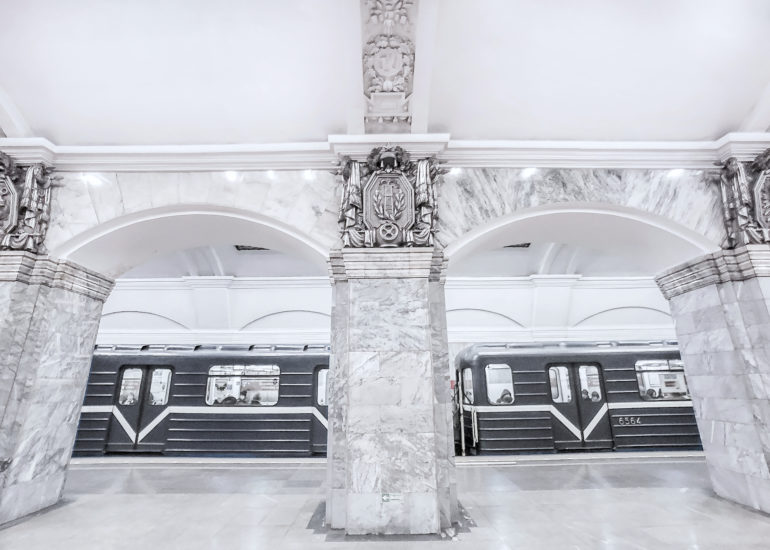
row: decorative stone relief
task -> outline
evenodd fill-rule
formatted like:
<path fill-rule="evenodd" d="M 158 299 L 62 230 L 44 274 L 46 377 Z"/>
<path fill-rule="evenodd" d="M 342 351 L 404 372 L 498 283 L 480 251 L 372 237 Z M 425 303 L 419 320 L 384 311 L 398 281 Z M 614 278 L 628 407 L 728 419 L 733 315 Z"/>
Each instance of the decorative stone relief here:
<path fill-rule="evenodd" d="M 364 163 L 346 157 L 342 159 L 339 173 L 343 179 L 343 187 L 339 221 L 342 234 L 343 246 L 350 248 L 374 247 L 433 246 L 437 218 L 435 186 L 444 172 L 435 158 L 423 159 L 414 162 L 410 160 L 409 154 L 400 147 L 378 147 L 371 151 Z"/>
<path fill-rule="evenodd" d="M 365 0 L 363 8 L 363 68 L 364 90 L 367 100 L 367 109 L 365 117 L 366 133 L 410 132 L 411 116 L 409 98 L 412 91 L 412 83 L 415 58 L 413 20 L 414 0 Z"/>
<path fill-rule="evenodd" d="M 45 252 L 43 244 L 50 220 L 52 177 L 50 170 L 41 164 L 37 164 L 25 167 L 18 166 L 10 156 L 0 152 L 0 250 L 21 250 L 39 253 Z"/>
<path fill-rule="evenodd" d="M 753 162 L 742 162 L 732 157 L 722 164 L 722 169 L 719 183 L 721 193 L 726 233 L 725 249 L 732 249 L 742 245 L 770 243 L 770 148 L 757 156 Z"/>

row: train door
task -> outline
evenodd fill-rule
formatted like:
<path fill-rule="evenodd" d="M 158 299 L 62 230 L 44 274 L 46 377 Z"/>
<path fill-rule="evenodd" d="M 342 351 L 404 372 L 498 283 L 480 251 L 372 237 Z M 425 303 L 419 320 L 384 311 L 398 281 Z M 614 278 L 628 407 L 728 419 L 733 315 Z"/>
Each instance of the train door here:
<path fill-rule="evenodd" d="M 324 419 L 328 419 L 328 380 L 329 368 L 325 366 L 314 369 L 314 385 L 315 389 L 313 406 L 316 411 L 319 411 Z M 328 425 L 323 423 L 315 414 L 312 420 L 310 450 L 314 454 L 322 454 L 327 452 L 327 447 Z"/>
<path fill-rule="evenodd" d="M 552 404 L 552 429 L 554 437 L 554 445 L 557 450 L 604 449 L 612 448 L 612 436 L 605 393 L 600 366 L 596 364 L 560 363 L 547 366 L 547 375 L 550 383 Z"/>
<path fill-rule="evenodd" d="M 169 398 L 172 374 L 171 367 L 149 366 L 129 366 L 120 370 L 119 389 L 111 419 L 106 450 L 110 452 L 162 452 L 166 439 L 164 418 Z"/>

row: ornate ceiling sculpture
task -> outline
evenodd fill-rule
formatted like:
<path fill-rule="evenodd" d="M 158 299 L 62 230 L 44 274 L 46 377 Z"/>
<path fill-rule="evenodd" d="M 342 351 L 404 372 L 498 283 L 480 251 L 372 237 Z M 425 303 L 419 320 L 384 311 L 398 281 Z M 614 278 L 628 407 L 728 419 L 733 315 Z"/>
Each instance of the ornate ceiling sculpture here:
<path fill-rule="evenodd" d="M 401 247 L 406 246 L 425 247 L 433 245 L 437 218 L 435 186 L 439 181 L 444 172 L 435 158 L 422 159 L 415 162 L 411 161 L 408 153 L 400 147 L 378 147 L 371 151 L 365 163 L 342 157 L 339 173 L 343 179 L 343 189 L 339 220 L 344 247 L 352 248 L 373 247 Z"/>
<path fill-rule="evenodd" d="M 411 127 L 411 116 L 409 100 L 411 94 L 415 59 L 413 18 L 415 0 L 364 0 L 363 13 L 363 68 L 364 90 L 367 100 L 365 119 L 366 133 L 409 132 Z"/>
<path fill-rule="evenodd" d="M 770 149 L 766 149 L 751 162 L 742 162 L 732 157 L 722 164 L 721 176 L 719 181 L 727 236 L 724 248 L 730 249 L 749 244 L 770 243 Z"/>
<path fill-rule="evenodd" d="M 0 250 L 21 250 L 39 253 L 45 253 L 43 244 L 50 220 L 52 178 L 50 170 L 40 163 L 25 167 L 18 166 L 10 156 L 0 152 Z"/>

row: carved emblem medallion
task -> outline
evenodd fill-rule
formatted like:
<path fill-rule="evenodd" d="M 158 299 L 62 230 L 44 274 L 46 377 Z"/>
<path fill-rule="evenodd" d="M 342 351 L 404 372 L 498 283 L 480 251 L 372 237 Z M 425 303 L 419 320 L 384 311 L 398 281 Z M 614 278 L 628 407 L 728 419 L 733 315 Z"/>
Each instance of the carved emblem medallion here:
<path fill-rule="evenodd" d="M 19 200 L 18 193 L 11 179 L 7 175 L 0 177 L 0 236 L 8 233 L 17 227 L 18 220 L 18 214 Z"/>
<path fill-rule="evenodd" d="M 363 191 L 364 221 L 367 228 L 377 230 L 383 242 L 383 246 L 396 246 L 394 243 L 403 232 L 411 228 L 414 223 L 414 193 L 411 185 L 402 173 L 378 171 L 371 176 Z"/>
<path fill-rule="evenodd" d="M 435 159 L 422 159 L 412 163 L 407 152 L 400 147 L 379 147 L 372 150 L 364 163 L 347 158 L 343 158 L 339 172 L 343 179 L 342 200 L 339 220 L 342 232 L 343 247 L 369 247 L 432 246 L 437 216 L 434 183 L 444 173 Z"/>

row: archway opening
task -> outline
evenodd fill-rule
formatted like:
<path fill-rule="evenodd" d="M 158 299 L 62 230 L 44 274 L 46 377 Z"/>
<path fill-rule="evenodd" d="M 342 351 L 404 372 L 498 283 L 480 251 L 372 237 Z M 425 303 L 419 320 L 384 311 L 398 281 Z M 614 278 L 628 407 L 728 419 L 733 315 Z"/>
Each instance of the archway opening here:
<path fill-rule="evenodd" d="M 654 283 L 654 276 L 665 269 L 717 249 L 716 243 L 670 220 L 633 209 L 600 204 L 568 204 L 533 208 L 496 220 L 465 235 L 445 248 L 449 263 L 447 294 L 449 334 L 454 350 L 470 343 L 512 341 L 567 341 L 662 340 L 675 338 L 668 304 Z"/>
<path fill-rule="evenodd" d="M 94 227 L 61 244 L 51 251 L 52 256 L 67 259 L 109 276 L 116 277 L 148 261 L 173 252 L 202 246 L 247 245 L 283 251 L 303 259 L 323 269 L 328 255 L 328 250 L 309 236 L 276 220 L 241 209 L 193 205 L 158 208 L 120 217 Z"/>

